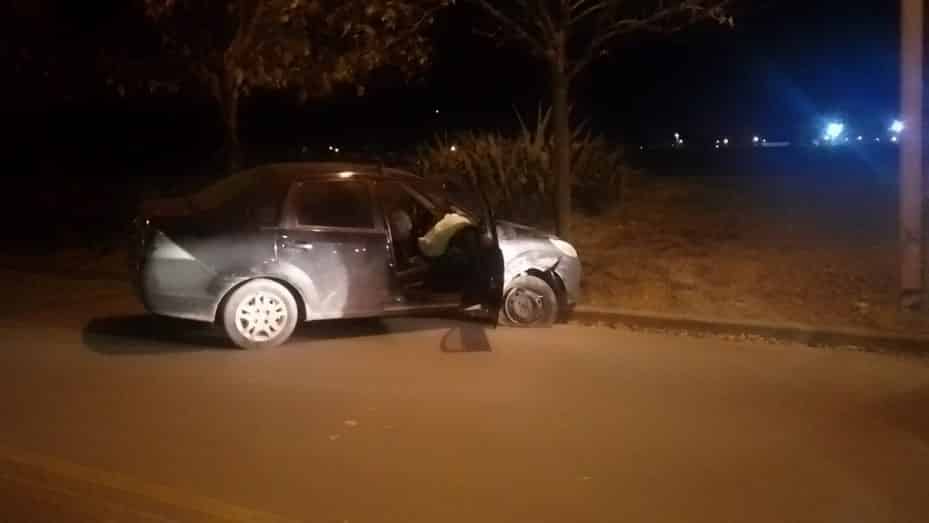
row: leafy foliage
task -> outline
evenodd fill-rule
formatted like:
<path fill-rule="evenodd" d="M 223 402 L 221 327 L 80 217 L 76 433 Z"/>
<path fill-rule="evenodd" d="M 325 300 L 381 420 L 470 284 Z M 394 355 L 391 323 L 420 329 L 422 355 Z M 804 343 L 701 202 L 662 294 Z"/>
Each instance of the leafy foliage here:
<path fill-rule="evenodd" d="M 298 95 L 301 102 L 329 95 L 341 87 L 353 87 L 362 95 L 366 84 L 377 73 L 389 71 L 407 79 L 430 64 L 431 48 L 428 33 L 436 14 L 450 0 L 136 0 L 137 11 L 153 31 L 158 42 L 140 57 L 123 50 L 112 51 L 103 62 L 114 74 L 109 81 L 122 96 L 132 87 L 149 92 L 162 91 L 173 92 L 190 83 L 208 92 L 217 107 L 223 126 L 227 170 L 236 171 L 242 163 L 239 141 L 239 108 L 241 99 L 260 89 L 288 91 Z"/>
<path fill-rule="evenodd" d="M 464 173 L 483 187 L 495 209 L 502 217 L 534 224 L 551 222 L 555 184 L 551 166 L 554 144 L 550 134 L 551 110 L 539 110 L 535 124 L 530 126 L 520 117 L 520 131 L 512 136 L 497 132 L 468 132 L 450 136 L 437 136 L 433 142 L 419 148 L 415 170 L 424 177 L 441 177 L 453 173 Z M 634 171 L 626 164 L 622 147 L 609 144 L 603 137 L 594 135 L 581 127 L 573 131 L 571 153 L 575 168 L 574 193 L 575 199 L 590 211 L 599 211 L 620 201 L 625 178 Z"/>
<path fill-rule="evenodd" d="M 431 25 L 435 10 L 443 5 L 442 1 L 419 0 L 347 0 L 144 0 L 145 13 L 161 34 L 162 52 L 171 58 L 181 70 L 208 80 L 211 73 L 228 72 L 236 87 L 241 87 L 245 94 L 256 88 L 284 89 L 293 88 L 306 97 L 327 95 L 338 85 L 359 82 L 372 72 L 389 65 L 410 74 L 427 64 L 430 56 L 428 41 L 423 31 Z"/>

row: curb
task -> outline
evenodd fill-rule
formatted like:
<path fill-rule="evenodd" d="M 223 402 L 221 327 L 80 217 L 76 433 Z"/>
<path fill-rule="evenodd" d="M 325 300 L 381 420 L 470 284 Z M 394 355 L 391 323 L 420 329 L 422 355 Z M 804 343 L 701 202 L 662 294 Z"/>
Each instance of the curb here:
<path fill-rule="evenodd" d="M 829 328 L 789 322 L 778 323 L 744 320 L 730 320 L 706 317 L 677 315 L 585 306 L 578 306 L 568 320 L 584 324 L 603 323 L 611 325 L 620 324 L 631 328 L 684 331 L 693 334 L 731 335 L 754 336 L 807 345 L 813 347 L 852 347 L 875 352 L 893 352 L 929 356 L 929 336 L 906 335 L 863 329 Z"/>

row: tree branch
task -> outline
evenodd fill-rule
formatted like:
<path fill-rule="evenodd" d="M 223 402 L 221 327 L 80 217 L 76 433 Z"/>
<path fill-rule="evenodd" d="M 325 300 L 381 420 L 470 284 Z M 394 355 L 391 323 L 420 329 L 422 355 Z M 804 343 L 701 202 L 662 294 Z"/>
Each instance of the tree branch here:
<path fill-rule="evenodd" d="M 260 14 L 261 6 L 260 0 L 238 0 L 238 15 L 239 21 L 235 36 L 224 54 L 224 60 L 226 64 L 230 63 L 237 63 L 247 51 L 252 43 Z"/>
<path fill-rule="evenodd" d="M 591 5 L 585 6 L 591 0 L 578 0 L 570 5 L 570 10 L 571 14 L 569 24 L 574 25 L 579 23 L 589 16 L 606 10 L 609 6 L 609 2 L 603 1 L 598 1 Z"/>
<path fill-rule="evenodd" d="M 411 25 L 409 29 L 400 34 L 390 43 L 385 46 L 386 49 L 390 49 L 406 40 L 407 38 L 420 32 L 424 25 L 431 22 L 437 12 L 446 7 L 447 3 L 443 1 L 430 8 L 426 9 L 421 17 L 416 22 Z"/>
<path fill-rule="evenodd" d="M 527 18 L 535 21 L 535 25 L 539 30 L 542 36 L 542 42 L 552 42 L 557 32 L 556 25 L 547 7 L 546 3 L 538 0 L 516 0 L 517 4 L 521 7 L 526 14 Z"/>
<path fill-rule="evenodd" d="M 520 40 L 529 48 L 530 53 L 539 58 L 546 59 L 548 50 L 544 43 L 530 34 L 521 24 L 514 20 L 492 5 L 486 0 L 473 0 L 476 4 L 492 17 L 505 26 Z M 525 15 L 529 16 L 528 11 Z"/>
<path fill-rule="evenodd" d="M 687 0 L 671 7 L 662 7 L 650 15 L 639 18 L 628 18 L 616 20 L 605 23 L 587 47 L 581 58 L 577 60 L 570 70 L 570 76 L 575 76 L 588 66 L 608 43 L 616 37 L 638 31 L 649 31 L 669 33 L 676 32 L 703 19 L 716 19 L 721 23 L 732 22 L 723 16 L 723 10 L 732 0 L 718 0 L 705 5 L 701 2 Z M 679 24 L 671 26 L 662 26 L 661 23 L 685 13 L 690 13 L 689 19 Z M 606 2 L 600 2 L 601 6 L 605 7 Z"/>

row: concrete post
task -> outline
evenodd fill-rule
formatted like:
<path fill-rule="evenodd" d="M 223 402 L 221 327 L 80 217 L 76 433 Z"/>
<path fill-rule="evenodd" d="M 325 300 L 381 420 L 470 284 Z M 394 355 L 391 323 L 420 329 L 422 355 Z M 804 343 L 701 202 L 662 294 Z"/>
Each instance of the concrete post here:
<path fill-rule="evenodd" d="M 922 174 L 923 162 L 922 158 L 923 106 L 924 0 L 901 0 L 901 99 L 902 115 L 906 128 L 901 136 L 899 200 L 900 205 L 901 279 L 901 305 L 907 309 L 915 307 L 921 301 L 924 288 L 922 261 L 922 244 L 923 240 L 922 221 L 923 186 Z"/>

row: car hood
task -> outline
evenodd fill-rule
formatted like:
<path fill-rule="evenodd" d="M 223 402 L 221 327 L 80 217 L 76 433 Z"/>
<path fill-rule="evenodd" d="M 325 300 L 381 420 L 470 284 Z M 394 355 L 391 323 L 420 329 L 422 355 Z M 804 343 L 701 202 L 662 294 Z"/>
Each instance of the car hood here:
<path fill-rule="evenodd" d="M 497 228 L 499 240 L 537 239 L 543 240 L 554 237 L 554 235 L 536 228 L 513 222 L 502 220 L 497 220 Z"/>

